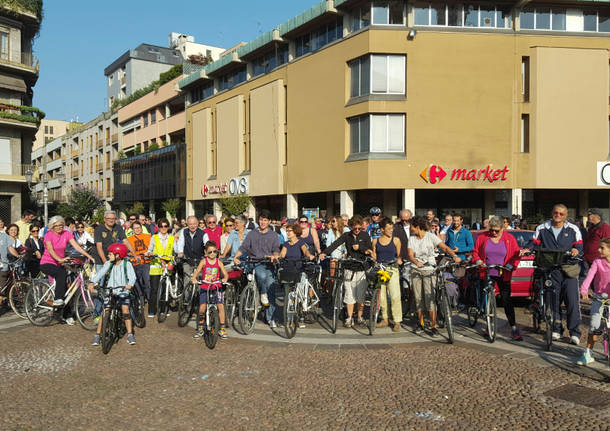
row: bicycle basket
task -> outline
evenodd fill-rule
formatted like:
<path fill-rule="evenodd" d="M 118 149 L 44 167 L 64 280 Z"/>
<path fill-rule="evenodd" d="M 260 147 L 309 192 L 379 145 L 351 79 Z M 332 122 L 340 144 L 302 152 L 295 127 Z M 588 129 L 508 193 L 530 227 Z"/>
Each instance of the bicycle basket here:
<path fill-rule="evenodd" d="M 279 271 L 279 282 L 295 283 L 299 282 L 301 279 L 301 275 L 300 271 L 295 270 L 291 269 L 283 269 Z"/>
<path fill-rule="evenodd" d="M 368 282 L 372 283 L 376 283 L 378 278 L 378 271 L 376 267 L 371 267 L 365 271 L 366 278 Z"/>
<path fill-rule="evenodd" d="M 540 268 L 549 269 L 557 267 L 564 263 L 565 259 L 566 261 L 565 251 L 544 249 L 540 249 L 536 251 L 535 260 L 535 266 Z"/>

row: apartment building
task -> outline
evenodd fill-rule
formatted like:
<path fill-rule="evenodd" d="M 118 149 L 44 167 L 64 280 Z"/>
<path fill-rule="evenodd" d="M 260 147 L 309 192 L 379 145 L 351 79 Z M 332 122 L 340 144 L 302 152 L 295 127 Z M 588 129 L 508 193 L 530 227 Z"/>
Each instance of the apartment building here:
<path fill-rule="evenodd" d="M 180 88 L 187 93 L 187 212 L 217 211 L 219 197 L 243 194 L 251 195 L 257 208 L 268 208 L 278 216 L 296 217 L 303 208 L 318 210 L 321 214 L 364 213 L 376 205 L 392 216 L 403 206 L 419 213 L 431 208 L 440 213 L 460 211 L 471 221 L 491 214 L 504 215 L 516 213 L 533 218 L 548 214 L 554 202 L 565 202 L 572 217 L 584 214 L 589 206 L 608 208 L 610 199 L 609 122 L 610 7 L 607 3 L 572 0 L 559 3 L 520 1 L 464 3 L 439 2 L 328 0 L 320 3 L 180 81 Z"/>
<path fill-rule="evenodd" d="M 0 162 L 0 216 L 5 222 L 19 219 L 22 208 L 22 196 L 28 193 L 25 174 L 31 170 L 30 157 L 33 140 L 44 114 L 36 108 L 32 107 L 33 95 L 33 88 L 39 76 L 38 60 L 33 56 L 32 49 L 33 40 L 38 33 L 41 23 L 42 1 L 26 3 L 16 1 L 0 3 L 0 152 L 2 156 Z"/>
<path fill-rule="evenodd" d="M 66 121 L 43 119 L 40 123 L 39 129 L 35 136 L 33 147 L 33 151 L 52 141 L 68 132 L 71 127 L 82 124 L 83 123 L 78 123 Z"/>

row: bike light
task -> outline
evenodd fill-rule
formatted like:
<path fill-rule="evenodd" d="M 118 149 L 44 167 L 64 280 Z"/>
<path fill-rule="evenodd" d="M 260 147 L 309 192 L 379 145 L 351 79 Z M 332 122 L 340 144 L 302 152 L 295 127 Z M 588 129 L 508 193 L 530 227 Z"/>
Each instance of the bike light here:
<path fill-rule="evenodd" d="M 552 285 L 552 281 L 550 280 L 545 280 L 544 284 L 545 284 L 546 287 L 551 287 Z"/>
<path fill-rule="evenodd" d="M 247 277 L 248 281 L 253 281 L 254 277 L 253 278 L 253 274 L 248 274 Z"/>
<path fill-rule="evenodd" d="M 604 299 L 608 299 L 608 293 L 604 293 L 606 292 L 602 293 L 601 297 Z"/>

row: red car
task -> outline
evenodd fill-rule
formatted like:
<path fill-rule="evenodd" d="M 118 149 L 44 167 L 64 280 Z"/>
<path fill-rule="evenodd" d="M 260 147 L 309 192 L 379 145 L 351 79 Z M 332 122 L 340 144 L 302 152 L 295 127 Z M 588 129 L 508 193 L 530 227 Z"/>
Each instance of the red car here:
<path fill-rule="evenodd" d="M 523 256 L 520 260 L 518 267 L 512 271 L 511 286 L 511 297 L 520 297 L 527 298 L 531 297 L 534 269 L 534 256 Z M 520 248 L 527 248 L 534 234 L 534 231 L 528 230 L 508 230 L 507 233 L 512 234 L 515 238 Z M 473 241 L 476 242 L 476 238 L 485 231 L 479 230 L 477 231 L 471 231 L 473 237 Z M 500 294 L 499 293 L 498 287 L 496 285 L 496 295 Z"/>

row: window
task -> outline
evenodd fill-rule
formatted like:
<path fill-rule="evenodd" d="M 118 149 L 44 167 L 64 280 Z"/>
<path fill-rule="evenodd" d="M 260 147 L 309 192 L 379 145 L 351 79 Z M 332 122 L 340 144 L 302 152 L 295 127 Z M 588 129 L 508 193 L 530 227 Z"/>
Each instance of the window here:
<path fill-rule="evenodd" d="M 350 130 L 350 152 L 353 154 L 368 153 L 404 153 L 405 141 L 405 114 L 371 114 L 348 119 Z"/>
<path fill-rule="evenodd" d="M 522 9 L 520 16 L 520 27 L 523 29 L 550 30 L 555 30 L 562 31 L 566 29 L 566 10 L 562 8 L 538 7 L 527 7 Z"/>
<path fill-rule="evenodd" d="M 339 16 L 329 22 L 321 25 L 309 33 L 300 36 L 295 39 L 295 44 L 296 48 L 294 56 L 299 57 L 310 52 L 316 51 L 328 44 L 343 37 L 343 18 Z"/>
<path fill-rule="evenodd" d="M 399 0 L 390 0 L 388 1 L 374 1 L 372 4 L 372 23 L 375 25 L 404 25 L 405 9 L 406 2 Z"/>
<path fill-rule="evenodd" d="M 418 2 L 414 4 L 414 21 L 415 25 L 428 26 L 446 26 L 496 28 L 512 28 L 512 16 L 510 6 L 503 6 L 467 4 L 463 5 L 459 4 Z"/>
<path fill-rule="evenodd" d="M 246 65 L 240 68 L 226 74 L 220 77 L 219 84 L 219 89 L 220 91 L 232 88 L 238 84 L 242 82 L 246 81 Z"/>
<path fill-rule="evenodd" d="M 47 134 L 49 133 L 49 130 L 48 125 L 45 125 L 44 129 L 44 133 Z"/>
<path fill-rule="evenodd" d="M 53 126 L 49 126 L 50 134 L 54 134 Z"/>
<path fill-rule="evenodd" d="M 148 125 L 148 113 L 145 113 L 143 116 L 143 127 L 147 127 Z"/>
<path fill-rule="evenodd" d="M 113 82 L 113 74 L 112 74 L 108 76 L 108 86 L 112 86 Z"/>
<path fill-rule="evenodd" d="M 5 31 L 0 31 L 0 58 L 4 60 L 9 60 L 9 33 Z"/>
<path fill-rule="evenodd" d="M 253 76 L 257 76 L 263 74 L 268 73 L 274 69 L 277 65 L 277 59 L 275 51 L 271 51 L 252 60 L 253 68 Z"/>
<path fill-rule="evenodd" d="M 151 124 L 155 124 L 156 122 L 156 109 L 154 109 L 150 111 L 150 115 L 151 121 L 150 119 Z"/>
<path fill-rule="evenodd" d="M 214 94 L 214 84 L 212 80 L 210 82 L 202 86 L 197 87 L 191 90 L 191 103 L 195 103 L 210 97 Z"/>
<path fill-rule="evenodd" d="M 357 59 L 349 63 L 351 74 L 351 97 L 357 97 L 369 94 L 405 94 L 405 81 L 406 59 L 405 55 L 384 55 L 372 54 Z"/>
<path fill-rule="evenodd" d="M 584 10 L 583 13 L 584 27 L 584 31 L 599 32 L 610 32 L 610 11 L 606 11 Z"/>
<path fill-rule="evenodd" d="M 521 71 L 522 77 L 522 86 L 521 90 L 523 99 L 522 98 L 523 102 L 528 102 L 529 100 L 530 65 L 529 58 L 528 56 L 523 56 L 522 59 Z"/>
<path fill-rule="evenodd" d="M 529 153 L 530 147 L 529 114 L 522 114 L 521 119 L 521 152 L 525 153 Z"/>

